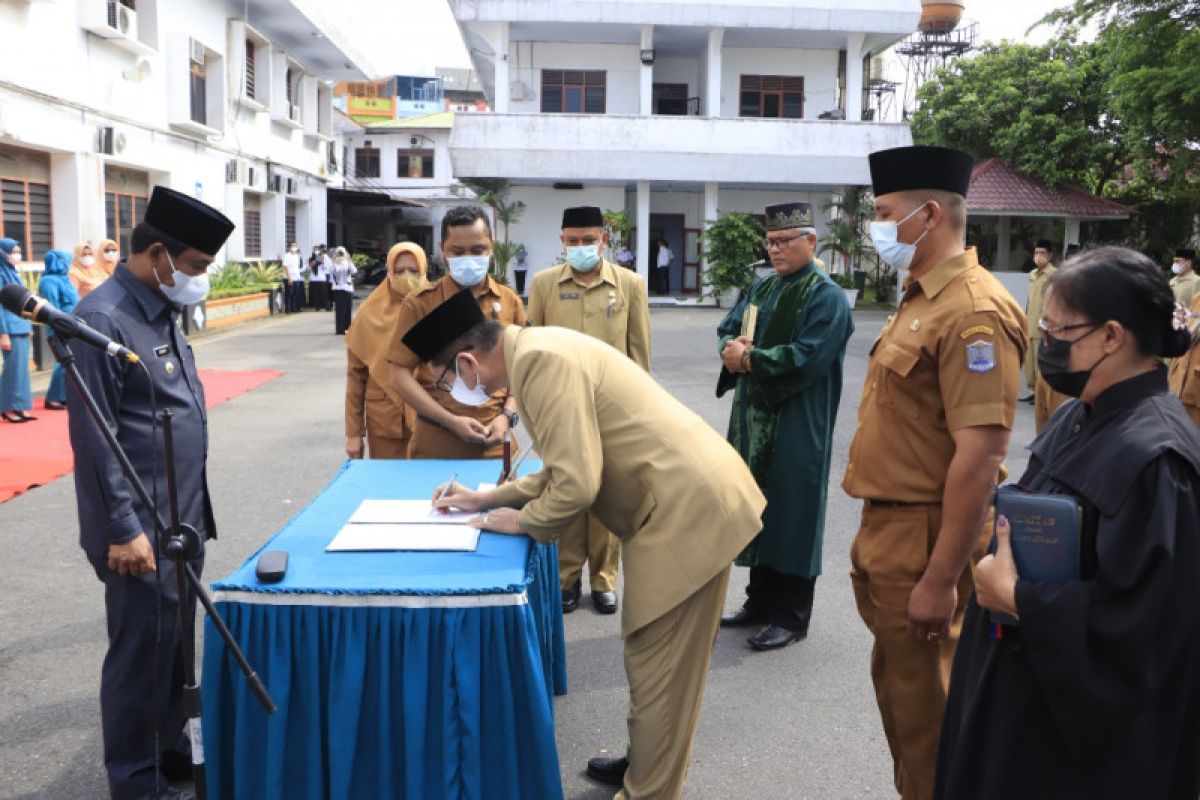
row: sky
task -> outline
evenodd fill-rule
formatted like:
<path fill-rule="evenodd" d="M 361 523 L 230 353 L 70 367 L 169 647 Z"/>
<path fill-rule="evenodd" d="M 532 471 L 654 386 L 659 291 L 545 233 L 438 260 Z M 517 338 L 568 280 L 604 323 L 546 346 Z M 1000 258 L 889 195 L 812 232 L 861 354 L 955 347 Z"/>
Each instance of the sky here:
<path fill-rule="evenodd" d="M 380 75 L 399 74 L 432 74 L 435 67 L 471 67 L 470 62 L 446 0 L 336 0 L 346 12 L 344 19 L 372 65 Z M 1052 29 L 1043 26 L 1027 36 L 1025 31 L 1046 13 L 1068 3 L 1063 0 L 966 0 L 965 20 L 978 20 L 980 27 L 980 40 L 998 41 L 1002 39 L 1042 43 L 1052 35 Z"/>

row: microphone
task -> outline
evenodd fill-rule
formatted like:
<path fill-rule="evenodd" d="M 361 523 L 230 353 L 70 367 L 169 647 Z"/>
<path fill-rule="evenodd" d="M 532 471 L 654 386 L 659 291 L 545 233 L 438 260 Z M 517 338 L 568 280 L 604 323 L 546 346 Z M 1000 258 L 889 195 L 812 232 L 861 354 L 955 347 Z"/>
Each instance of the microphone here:
<path fill-rule="evenodd" d="M 49 302 L 20 285 L 11 284 L 0 287 L 0 305 L 12 313 L 24 318 L 48 325 L 63 339 L 76 338 L 113 356 L 131 363 L 137 363 L 141 360 L 135 353 L 92 328 L 74 316 L 60 311 L 52 306 Z"/>

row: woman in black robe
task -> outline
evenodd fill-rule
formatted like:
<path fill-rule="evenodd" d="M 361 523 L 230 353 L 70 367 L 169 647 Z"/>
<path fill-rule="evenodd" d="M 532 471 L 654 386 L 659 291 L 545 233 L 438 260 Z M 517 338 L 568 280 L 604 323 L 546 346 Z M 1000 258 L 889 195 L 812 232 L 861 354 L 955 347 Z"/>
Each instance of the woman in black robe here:
<path fill-rule="evenodd" d="M 998 521 L 997 553 L 980 561 L 953 668 L 940 744 L 936 796 L 952 800 L 998 798 L 1197 798 L 1200 793 L 1200 434 L 1168 387 L 1166 371 L 1157 359 L 1184 353 L 1188 338 L 1175 319 L 1173 298 L 1163 274 L 1149 259 L 1123 248 L 1103 248 L 1082 254 L 1053 276 L 1042 322 L 1041 374 L 1055 389 L 1079 398 L 1062 406 L 1033 445 L 1029 468 L 1019 483 L 1027 492 L 1071 494 L 1084 510 L 1080 579 L 1062 585 L 1021 581 L 1012 562 L 1007 521 Z M 988 611 L 1011 613 L 1020 622 L 997 629 Z"/>

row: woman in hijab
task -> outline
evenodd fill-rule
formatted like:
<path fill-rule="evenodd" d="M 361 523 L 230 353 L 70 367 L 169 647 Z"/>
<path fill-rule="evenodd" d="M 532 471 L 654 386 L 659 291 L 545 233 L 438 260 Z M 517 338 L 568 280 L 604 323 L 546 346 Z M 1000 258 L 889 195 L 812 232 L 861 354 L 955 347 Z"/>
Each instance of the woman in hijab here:
<path fill-rule="evenodd" d="M 120 259 L 120 254 L 118 244 L 113 240 L 109 239 L 105 239 L 99 244 L 100 258 L 99 266 L 110 275 L 114 272 L 117 265 Z"/>
<path fill-rule="evenodd" d="M 49 303 L 63 313 L 72 313 L 80 297 L 68 277 L 71 255 L 62 250 L 49 250 L 44 257 L 45 270 L 39 285 L 39 294 Z M 44 399 L 44 407 L 48 410 L 62 410 L 66 408 L 67 395 L 64 370 L 61 364 L 56 364 L 53 371 L 50 384 Z"/>
<path fill-rule="evenodd" d="M 345 248 L 340 246 L 334 249 L 333 263 L 329 277 L 334 304 L 335 314 L 335 335 L 343 335 L 349 327 L 351 322 L 351 310 L 353 294 L 353 287 L 352 276 L 356 274 L 357 270 Z"/>
<path fill-rule="evenodd" d="M 393 245 L 387 256 L 388 276 L 362 304 L 347 335 L 347 383 L 345 409 L 346 451 L 349 458 L 356 459 L 364 457 L 363 437 L 365 433 L 371 459 L 406 457 L 409 441 L 416 422 L 415 414 L 390 387 L 388 378 L 390 366 L 386 358 L 389 347 L 396 334 L 396 325 L 404 298 L 414 290 L 426 285 L 427 258 L 422 248 L 410 241 Z"/>
<path fill-rule="evenodd" d="M 22 423 L 36 419 L 25 412 L 33 407 L 29 371 L 30 345 L 32 326 L 29 321 L 0 307 L 0 353 L 4 367 L 0 373 L 0 418 L 10 423 Z M 10 284 L 23 285 L 15 265 L 20 248 L 17 242 L 10 238 L 0 238 L 0 287 Z"/>
<path fill-rule="evenodd" d="M 330 273 L 329 267 L 332 262 L 322 253 L 317 257 L 313 258 L 310 262 L 309 275 L 309 300 L 313 310 L 327 311 L 332 308 L 329 289 Z"/>
<path fill-rule="evenodd" d="M 89 242 L 79 242 L 74 249 L 74 257 L 69 270 L 69 279 L 76 289 L 80 298 L 84 297 L 109 277 L 109 272 L 96 263 L 95 252 Z"/>
<path fill-rule="evenodd" d="M 1106 246 L 1078 255 L 1052 276 L 1039 329 L 1043 338 L 1037 356 L 1041 376 L 1053 389 L 1074 398 L 1059 408 L 1033 443 L 1020 490 L 1072 499 L 1082 511 L 1078 539 L 1064 535 L 1053 516 L 1023 514 L 1019 550 L 1026 556 L 1058 545 L 1073 559 L 1072 580 L 1040 581 L 1020 574 L 1012 554 L 1010 521 L 997 519 L 996 551 L 974 567 L 975 593 L 969 603 L 953 665 L 942 730 L 935 797 L 942 798 L 1196 798 L 1200 793 L 1200 436 L 1178 399 L 1168 392 L 1167 372 L 1158 359 L 1181 356 L 1190 338 L 1161 269 L 1143 254 Z M 997 622 L 988 612 L 1008 614 Z"/>

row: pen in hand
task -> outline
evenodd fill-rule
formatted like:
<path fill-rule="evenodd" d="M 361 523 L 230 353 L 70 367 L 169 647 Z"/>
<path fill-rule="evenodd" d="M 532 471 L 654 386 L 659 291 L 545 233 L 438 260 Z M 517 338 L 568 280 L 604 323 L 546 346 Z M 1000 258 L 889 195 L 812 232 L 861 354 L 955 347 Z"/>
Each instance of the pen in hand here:
<path fill-rule="evenodd" d="M 457 476 L 456 472 L 452 474 L 452 475 L 448 483 L 444 486 L 442 490 L 434 499 L 433 503 L 435 511 L 442 514 L 449 513 L 449 508 L 438 508 L 436 504 L 448 493 L 453 486 Z"/>

